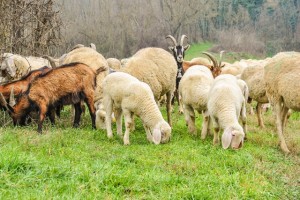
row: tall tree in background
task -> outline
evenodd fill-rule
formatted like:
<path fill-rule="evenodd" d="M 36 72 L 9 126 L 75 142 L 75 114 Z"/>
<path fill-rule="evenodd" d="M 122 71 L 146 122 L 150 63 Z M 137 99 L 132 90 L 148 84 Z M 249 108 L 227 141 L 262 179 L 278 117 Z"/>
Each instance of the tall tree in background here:
<path fill-rule="evenodd" d="M 0 7 L 1 10 L 0 15 L 0 44 L 1 52 L 9 52 L 27 55 L 34 55 L 53 54 L 56 48 L 61 42 L 61 30 L 62 22 L 59 15 L 59 11 L 54 9 L 54 1 L 52 0 L 12 0 L 0 0 Z"/>

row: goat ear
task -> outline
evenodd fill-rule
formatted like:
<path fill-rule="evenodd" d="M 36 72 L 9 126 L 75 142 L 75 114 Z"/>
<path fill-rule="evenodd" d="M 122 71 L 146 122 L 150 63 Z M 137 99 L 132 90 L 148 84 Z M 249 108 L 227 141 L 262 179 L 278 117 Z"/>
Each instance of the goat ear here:
<path fill-rule="evenodd" d="M 222 146 L 225 150 L 226 149 L 230 146 L 232 139 L 232 130 L 231 128 L 227 128 L 227 130 L 226 128 L 222 136 Z"/>
<path fill-rule="evenodd" d="M 156 144 L 160 144 L 161 140 L 161 132 L 159 128 L 154 128 L 152 135 L 153 135 L 153 142 Z"/>
<path fill-rule="evenodd" d="M 169 48 L 168 46 L 169 50 L 173 52 L 174 48 L 173 46 L 169 46 Z"/>
<path fill-rule="evenodd" d="M 190 47 L 190 45 L 186 45 L 184 48 L 185 51 L 189 49 Z"/>

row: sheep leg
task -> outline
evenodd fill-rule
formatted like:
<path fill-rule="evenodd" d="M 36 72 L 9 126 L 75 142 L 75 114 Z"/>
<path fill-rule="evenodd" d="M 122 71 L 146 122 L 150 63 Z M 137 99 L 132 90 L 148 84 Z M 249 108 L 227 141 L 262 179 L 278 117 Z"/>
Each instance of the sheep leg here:
<path fill-rule="evenodd" d="M 247 137 L 246 138 L 247 130 L 247 123 L 246 108 L 246 103 L 245 100 L 242 106 L 241 113 L 240 117 L 241 115 L 241 119 L 244 133 L 245 133 L 245 140 Z"/>
<path fill-rule="evenodd" d="M 120 109 L 116 109 L 115 108 L 114 113 L 116 119 L 117 133 L 121 138 L 123 136 L 122 129 L 122 110 Z"/>
<path fill-rule="evenodd" d="M 281 104 L 282 102 L 280 101 L 278 102 L 276 102 L 274 109 L 275 109 L 276 115 L 276 120 L 277 130 L 279 138 L 280 144 L 281 149 L 286 153 L 288 153 L 290 152 L 288 148 L 287 147 L 283 134 L 283 125 L 282 118 L 284 110 L 284 109 Z"/>
<path fill-rule="evenodd" d="M 175 90 L 175 95 L 178 102 L 179 112 L 179 113 L 183 113 L 183 109 L 181 100 L 180 95 L 178 91 L 178 89 Z"/>
<path fill-rule="evenodd" d="M 149 142 L 153 142 L 153 137 L 149 128 L 143 124 L 145 131 L 146 131 L 147 139 Z"/>
<path fill-rule="evenodd" d="M 132 117 L 131 119 L 132 114 L 131 112 L 127 110 L 123 110 L 125 121 L 125 128 L 126 128 L 123 140 L 125 146 L 126 145 L 130 145 L 129 137 L 130 129 L 131 131 L 132 121 Z"/>
<path fill-rule="evenodd" d="M 265 127 L 262 119 L 262 104 L 261 103 L 257 103 L 256 110 L 257 115 L 258 123 L 261 128 L 264 128 Z"/>
<path fill-rule="evenodd" d="M 131 131 L 130 129 L 131 132 L 135 131 L 135 120 L 134 113 L 131 113 L 132 122 Z"/>
<path fill-rule="evenodd" d="M 105 109 L 105 123 L 107 132 L 107 136 L 108 138 L 112 138 L 113 136 L 111 124 L 112 122 L 112 114 L 113 104 L 112 99 L 111 99 L 108 97 L 104 97 L 103 101 Z"/>
<path fill-rule="evenodd" d="M 282 118 L 282 126 L 284 130 L 284 127 L 286 127 L 288 117 L 289 111 L 290 110 L 286 107 L 283 107 Z"/>
<path fill-rule="evenodd" d="M 45 116 L 47 112 L 47 106 L 45 105 L 40 105 L 39 108 L 39 119 L 38 126 L 38 130 L 37 130 L 40 135 L 42 132 L 42 125 L 45 118 Z"/>
<path fill-rule="evenodd" d="M 197 135 L 197 131 L 195 125 L 195 114 L 194 110 L 191 106 L 187 105 L 184 105 L 184 112 L 185 120 L 188 126 L 189 132 L 193 134 L 193 135 Z"/>
<path fill-rule="evenodd" d="M 166 93 L 167 99 L 166 106 L 167 112 L 167 116 L 169 125 L 172 127 L 171 112 L 171 101 L 172 95 L 171 91 L 169 91 Z"/>
<path fill-rule="evenodd" d="M 209 127 L 210 117 L 208 113 L 208 111 L 204 111 L 206 112 L 203 112 L 203 117 L 202 128 L 201 135 L 201 139 L 205 139 L 207 135 Z"/>
<path fill-rule="evenodd" d="M 219 125 L 216 119 L 214 118 L 212 118 L 214 130 L 214 134 L 213 143 L 214 145 L 218 145 L 219 143 L 219 129 L 220 131 Z"/>
<path fill-rule="evenodd" d="M 82 110 L 81 103 L 76 103 L 75 105 L 74 103 L 75 113 L 73 125 L 74 129 L 75 128 L 79 127 L 80 120 L 82 112 Z"/>

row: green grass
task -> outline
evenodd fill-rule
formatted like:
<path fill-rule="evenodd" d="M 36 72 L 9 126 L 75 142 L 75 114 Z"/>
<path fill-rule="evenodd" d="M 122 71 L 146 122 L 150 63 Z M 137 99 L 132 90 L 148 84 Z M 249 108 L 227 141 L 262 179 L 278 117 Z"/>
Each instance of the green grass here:
<path fill-rule="evenodd" d="M 205 43 L 193 44 L 192 44 L 190 48 L 186 51 L 185 60 L 191 60 L 192 58 L 199 57 L 203 57 L 203 56 L 202 52 L 205 51 L 209 50 L 213 45 L 213 43 L 209 42 L 203 42 Z"/>
<path fill-rule="evenodd" d="M 89 116 L 86 112 L 79 129 L 71 129 L 71 117 L 68 108 L 64 111 L 62 117 L 53 128 L 47 120 L 44 126 L 44 135 L 38 135 L 36 131 L 36 123 L 26 127 L 13 127 L 10 123 L 0 129 L 0 199 L 299 199 L 300 195 L 299 184 L 300 180 L 299 163 L 299 152 L 294 152 L 286 157 L 277 146 L 277 137 L 273 135 L 275 129 L 271 113 L 265 114 L 266 127 L 263 131 L 257 127 L 256 119 L 253 115 L 248 117 L 249 127 L 248 139 L 242 149 L 237 151 L 229 150 L 224 150 L 219 146 L 213 146 L 211 134 L 203 142 L 199 137 L 191 136 L 187 131 L 183 115 L 179 115 L 176 108 L 172 115 L 173 121 L 172 138 L 169 143 L 161 145 L 150 144 L 146 138 L 145 132 L 140 121 L 136 119 L 136 130 L 130 136 L 131 146 L 123 146 L 122 139 L 116 136 L 110 140 L 106 137 L 106 132 L 102 130 L 92 130 Z M 300 131 L 299 115 L 294 113 L 289 122 L 288 133 Z M 198 134 L 200 131 L 202 117 L 198 115 L 197 120 Z M 161 108 L 161 109 L 165 117 L 165 109 Z"/>
<path fill-rule="evenodd" d="M 192 44 L 190 48 L 186 51 L 185 60 L 191 60 L 192 58 L 199 57 L 207 57 L 201 53 L 205 51 L 212 53 L 210 54 L 214 55 L 218 60 L 219 58 L 219 50 L 216 50 L 214 44 L 211 42 L 203 42 L 205 43 Z M 223 61 L 230 62 L 228 63 L 232 63 L 235 61 L 243 59 L 265 59 L 249 54 L 250 53 L 238 52 L 227 52 L 226 49 L 223 55 Z"/>

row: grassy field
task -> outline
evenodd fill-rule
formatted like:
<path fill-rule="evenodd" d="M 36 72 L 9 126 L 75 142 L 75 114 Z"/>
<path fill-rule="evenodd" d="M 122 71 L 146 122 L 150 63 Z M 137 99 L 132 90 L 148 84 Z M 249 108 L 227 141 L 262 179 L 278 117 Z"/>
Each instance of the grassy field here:
<path fill-rule="evenodd" d="M 271 110 L 264 114 L 266 128 L 262 129 L 257 127 L 256 116 L 248 115 L 248 139 L 241 150 L 225 150 L 218 146 L 212 146 L 212 134 L 203 141 L 199 136 L 191 136 L 187 131 L 183 116 L 178 113 L 176 105 L 172 117 L 173 121 L 172 138 L 169 143 L 161 145 L 150 144 L 147 140 L 145 132 L 140 121 L 136 119 L 136 129 L 130 136 L 131 146 L 124 146 L 122 139 L 115 135 L 113 139 L 107 139 L 105 130 L 92 130 L 88 112 L 84 115 L 80 128 L 76 129 L 71 128 L 72 120 L 69 107 L 65 108 L 55 126 L 51 126 L 48 120 L 44 123 L 44 135 L 38 135 L 36 131 L 37 127 L 36 122 L 26 127 L 13 127 L 11 121 L 7 115 L 1 112 L 0 123 L 4 124 L 0 129 L 0 199 L 300 199 L 300 113 L 293 113 L 286 129 L 286 136 L 288 144 L 292 153 L 285 156 L 279 149 L 274 120 Z M 200 133 L 202 117 L 197 115 L 197 120 L 198 133 Z M 166 113 L 163 106 L 161 110 L 166 120 Z"/>

